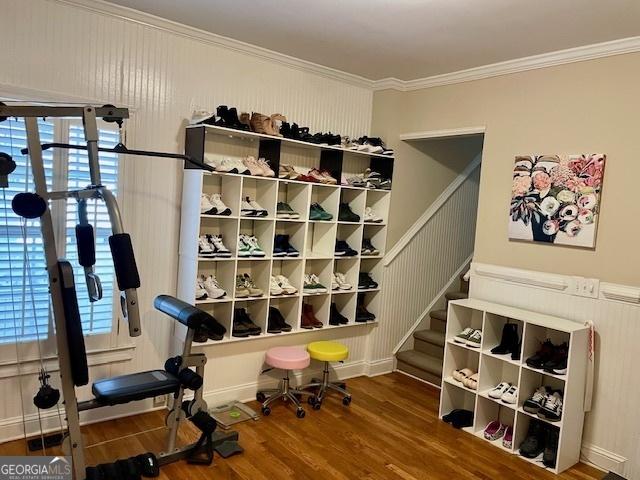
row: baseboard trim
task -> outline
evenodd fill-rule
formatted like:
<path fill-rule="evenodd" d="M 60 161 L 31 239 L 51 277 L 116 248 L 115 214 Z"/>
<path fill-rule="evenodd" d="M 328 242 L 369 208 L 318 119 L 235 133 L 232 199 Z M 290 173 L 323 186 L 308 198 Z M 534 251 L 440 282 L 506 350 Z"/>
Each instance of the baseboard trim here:
<path fill-rule="evenodd" d="M 621 475 L 625 473 L 624 471 L 627 460 L 626 458 L 597 446 L 587 443 L 583 443 L 581 450 L 581 460 L 605 471 L 613 472 Z"/>
<path fill-rule="evenodd" d="M 395 369 L 393 373 L 399 373 L 406 376 L 421 382 L 435 388 L 439 390 L 441 389 L 441 385 L 437 385 L 411 374 L 403 371 L 399 369 Z"/>
<path fill-rule="evenodd" d="M 372 377 L 386 374 L 391 373 L 395 370 L 395 357 L 391 357 L 372 361 L 366 363 L 366 376 Z"/>

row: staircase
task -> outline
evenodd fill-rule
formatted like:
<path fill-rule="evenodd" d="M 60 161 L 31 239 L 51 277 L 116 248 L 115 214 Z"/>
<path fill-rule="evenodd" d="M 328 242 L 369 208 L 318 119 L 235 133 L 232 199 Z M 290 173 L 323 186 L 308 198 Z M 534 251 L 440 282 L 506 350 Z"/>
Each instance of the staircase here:
<path fill-rule="evenodd" d="M 398 370 L 419 378 L 437 386 L 441 384 L 447 314 L 447 306 L 449 301 L 468 298 L 469 284 L 464 278 L 464 273 L 460 278 L 460 287 L 458 291 L 446 292 L 445 297 L 445 309 L 435 309 L 429 312 L 430 328 L 416 330 L 413 334 L 413 349 L 397 352 L 396 357 Z"/>

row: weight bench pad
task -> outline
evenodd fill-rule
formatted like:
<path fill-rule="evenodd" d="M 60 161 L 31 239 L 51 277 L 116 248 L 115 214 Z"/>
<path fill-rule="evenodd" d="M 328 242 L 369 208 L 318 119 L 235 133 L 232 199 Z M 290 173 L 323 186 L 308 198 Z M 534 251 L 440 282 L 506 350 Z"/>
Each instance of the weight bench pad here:
<path fill-rule="evenodd" d="M 197 329 L 203 324 L 207 325 L 210 329 L 216 322 L 208 313 L 197 308 L 183 301 L 168 295 L 160 295 L 155 298 L 154 304 L 155 308 L 173 318 L 189 328 Z"/>
<path fill-rule="evenodd" d="M 150 371 L 137 373 L 99 380 L 93 384 L 92 391 L 97 402 L 104 405 L 114 405 L 127 403 L 133 401 L 140 400 L 170 393 L 176 393 L 180 386 L 180 382 L 177 377 L 162 370 L 154 370 Z"/>

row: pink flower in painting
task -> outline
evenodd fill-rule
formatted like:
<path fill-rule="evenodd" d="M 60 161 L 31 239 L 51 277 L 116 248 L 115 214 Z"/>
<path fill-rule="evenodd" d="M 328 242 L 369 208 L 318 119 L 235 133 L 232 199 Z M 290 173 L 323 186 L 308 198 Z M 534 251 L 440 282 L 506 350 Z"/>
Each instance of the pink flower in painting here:
<path fill-rule="evenodd" d="M 571 179 L 575 178 L 575 174 L 573 170 L 566 165 L 562 164 L 552 168 L 550 174 L 550 178 L 553 185 L 559 187 L 566 187 L 568 183 Z"/>
<path fill-rule="evenodd" d="M 531 177 L 527 175 L 522 175 L 524 176 L 519 176 L 513 179 L 512 192 L 513 196 L 522 196 L 526 194 L 530 190 L 531 184 Z"/>
<path fill-rule="evenodd" d="M 581 231 L 582 227 L 581 223 L 577 220 L 573 220 L 566 225 L 564 229 L 565 233 L 570 237 L 574 237 Z"/>
<path fill-rule="evenodd" d="M 596 188 L 601 185 L 604 171 L 605 157 L 604 155 L 591 155 L 587 156 L 583 155 L 583 156 L 576 158 L 569 162 L 569 166 L 584 183 L 584 185 Z"/>
<path fill-rule="evenodd" d="M 549 189 L 551 186 L 551 180 L 548 174 L 544 172 L 539 172 L 534 175 L 533 180 L 533 185 L 537 190 L 542 191 Z"/>
<path fill-rule="evenodd" d="M 574 192 L 578 192 L 579 191 L 585 186 L 586 186 L 585 179 L 583 179 L 579 177 L 574 177 L 568 180 L 567 179 L 565 186 L 569 189 Z"/>

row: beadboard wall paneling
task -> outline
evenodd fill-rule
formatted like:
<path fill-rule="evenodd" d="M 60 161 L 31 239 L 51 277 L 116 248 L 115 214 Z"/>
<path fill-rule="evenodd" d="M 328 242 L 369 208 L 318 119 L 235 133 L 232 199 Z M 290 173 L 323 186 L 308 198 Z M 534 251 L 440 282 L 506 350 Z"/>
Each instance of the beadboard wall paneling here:
<path fill-rule="evenodd" d="M 394 348 L 416 321 L 442 288 L 448 283 L 451 277 L 473 251 L 474 245 L 478 192 L 481 167 L 477 167 L 447 201 L 411 240 L 386 268 L 384 274 L 385 287 L 382 292 L 382 321 L 371 336 L 370 357 L 372 361 L 390 358 Z"/>
<path fill-rule="evenodd" d="M 18 98 L 27 91 L 30 99 L 87 101 L 125 105 L 132 109 L 132 117 L 127 123 L 127 143 L 129 148 L 182 152 L 185 121 L 194 109 L 211 109 L 220 104 L 236 106 L 241 110 L 286 114 L 290 119 L 315 130 L 329 130 L 350 136 L 367 134 L 371 124 L 372 90 L 246 54 L 111 14 L 87 9 L 56 0 L 3 0 L 0 22 L 4 40 L 0 55 L 0 91 Z M 125 226 L 132 236 L 142 281 L 139 295 L 144 336 L 134 339 L 137 346 L 133 360 L 92 370 L 92 378 L 161 367 L 170 353 L 173 328 L 169 319 L 153 310 L 152 301 L 158 293 L 175 293 L 181 192 L 181 163 L 172 160 L 126 156 L 120 191 L 121 207 Z M 257 379 L 264 349 L 273 343 L 260 340 L 218 350 L 216 346 L 206 348 L 211 357 L 205 382 L 205 390 L 228 388 Z M 356 328 L 345 332 L 353 361 L 364 359 L 364 340 Z M 14 399 L 6 398 L 0 405 L 0 419 L 21 418 L 20 398 L 17 392 Z M 34 412 L 30 401 L 33 391 L 30 385 L 24 393 L 26 413 Z M 0 386 L 3 391 L 15 386 L 2 380 Z"/>
<path fill-rule="evenodd" d="M 614 471 L 632 480 L 640 479 L 640 458 L 637 454 L 638 436 L 640 429 L 640 416 L 636 414 L 640 386 L 638 382 L 636 353 L 640 339 L 640 306 L 632 303 L 608 300 L 602 298 L 594 299 L 575 296 L 549 288 L 521 284 L 488 277 L 477 272 L 490 270 L 492 265 L 472 264 L 470 297 L 500 303 L 583 322 L 590 321 L 594 323 L 596 332 L 595 376 L 592 409 L 586 416 L 583 440 L 583 456 L 598 465 L 598 458 L 589 458 L 590 451 L 597 451 L 599 456 L 609 457 L 608 465 L 614 465 L 622 457 L 628 459 Z M 544 273 L 518 270 L 520 277 L 539 279 Z M 558 275 L 551 275 L 550 280 L 556 280 Z M 565 277 L 567 283 L 571 277 Z M 526 395 L 532 392 L 521 392 Z"/>

